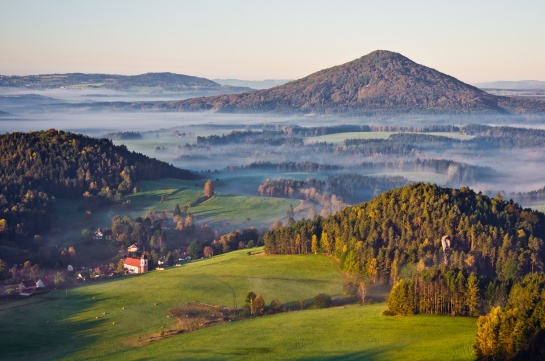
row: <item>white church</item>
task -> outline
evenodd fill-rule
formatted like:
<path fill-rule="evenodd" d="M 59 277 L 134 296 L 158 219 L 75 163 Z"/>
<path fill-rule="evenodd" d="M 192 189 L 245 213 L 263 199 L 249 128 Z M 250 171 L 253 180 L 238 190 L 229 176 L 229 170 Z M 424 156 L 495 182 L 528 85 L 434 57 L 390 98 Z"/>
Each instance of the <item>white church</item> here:
<path fill-rule="evenodd" d="M 140 259 L 136 258 L 127 257 L 124 262 L 124 268 L 129 272 L 127 273 L 135 274 L 148 272 L 148 260 L 146 256 L 142 255 Z"/>

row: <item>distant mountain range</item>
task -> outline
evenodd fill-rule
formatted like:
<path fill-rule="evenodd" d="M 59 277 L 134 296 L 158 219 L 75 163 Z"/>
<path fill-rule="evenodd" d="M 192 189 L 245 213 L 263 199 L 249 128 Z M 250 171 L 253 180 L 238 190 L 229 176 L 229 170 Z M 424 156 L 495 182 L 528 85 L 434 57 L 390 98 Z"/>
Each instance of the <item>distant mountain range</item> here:
<path fill-rule="evenodd" d="M 187 111 L 208 111 L 256 113 L 263 112 L 317 114 L 346 114 L 359 115 L 389 112 L 460 113 L 483 113 L 504 114 L 526 112 L 529 108 L 533 111 L 545 112 L 545 102 L 525 99 L 523 106 L 515 99 L 495 96 L 438 71 L 418 64 L 400 54 L 394 52 L 379 50 L 345 64 L 319 71 L 306 77 L 270 89 L 234 94 L 190 99 L 174 102 L 167 102 L 155 105 L 164 109 Z"/>
<path fill-rule="evenodd" d="M 239 87 L 247 87 L 260 90 L 262 89 L 266 89 L 285 84 L 293 80 L 275 80 L 271 79 L 256 81 L 249 80 L 229 79 L 214 79 L 212 80 L 222 85 L 234 86 Z"/>
<path fill-rule="evenodd" d="M 517 90 L 545 90 L 545 81 L 529 80 L 524 80 L 522 81 L 501 81 L 487 82 L 475 84 L 478 88 L 483 89 L 494 89 Z"/>
<path fill-rule="evenodd" d="M 10 76 L 0 75 L 0 87 L 13 87 L 31 89 L 85 88 L 96 89 L 105 89 L 129 91 L 139 90 L 142 91 L 165 91 L 172 92 L 202 90 L 214 90 L 229 89 L 235 92 L 252 90 L 246 87 L 236 87 L 228 86 L 224 87 L 218 83 L 208 79 L 192 76 L 170 73 L 149 73 L 138 75 L 133 75 L 127 76 L 123 75 L 99 74 L 67 73 L 69 74 L 51 74 L 20 76 Z"/>
<path fill-rule="evenodd" d="M 382 50 L 378 50 L 348 63 L 319 71 L 306 77 L 267 89 L 255 90 L 235 85 L 253 85 L 235 80 L 223 80 L 226 84 L 230 81 L 233 86 L 225 85 L 203 78 L 170 73 L 150 73 L 132 76 L 78 73 L 24 76 L 0 76 L 0 87 L 14 87 L 36 89 L 46 89 L 66 87 L 83 88 L 99 88 L 152 93 L 169 92 L 185 92 L 179 99 L 193 97 L 189 99 L 170 101 L 102 102 L 74 104 L 70 106 L 135 110 L 145 109 L 171 111 L 203 111 L 257 113 L 322 114 L 364 115 L 410 113 L 450 114 L 545 114 L 545 101 L 535 97 L 514 97 L 509 93 L 487 92 L 428 67 L 418 64 L 398 53 Z M 254 87 L 264 86 L 275 80 L 253 83 Z"/>

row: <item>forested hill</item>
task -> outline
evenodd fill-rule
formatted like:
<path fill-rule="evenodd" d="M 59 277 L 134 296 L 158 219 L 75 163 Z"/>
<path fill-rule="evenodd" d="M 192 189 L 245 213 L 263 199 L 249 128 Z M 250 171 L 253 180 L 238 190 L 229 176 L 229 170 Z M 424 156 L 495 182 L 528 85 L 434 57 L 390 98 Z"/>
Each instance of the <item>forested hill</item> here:
<path fill-rule="evenodd" d="M 208 79 L 180 74 L 168 73 L 149 73 L 138 75 L 91 74 L 75 73 L 69 73 L 65 74 L 52 74 L 17 76 L 8 76 L 0 75 L 0 87 L 23 87 L 27 89 L 51 89 L 65 87 L 82 86 L 120 90 L 129 90 L 134 87 L 156 87 L 168 91 L 179 91 L 195 89 L 213 89 L 220 88 L 221 85 Z"/>
<path fill-rule="evenodd" d="M 297 222 L 288 227 L 268 232 L 265 236 L 265 246 L 268 253 L 288 254 L 317 252 L 331 255 L 339 261 L 342 269 L 360 277 L 394 283 L 401 278 L 401 271 L 405 268 L 418 265 L 420 269 L 444 265 L 449 269 L 463 271 L 466 275 L 472 272 L 489 279 L 511 280 L 543 268 L 545 256 L 543 241 L 545 234 L 545 216 L 541 213 L 522 208 L 516 204 L 476 193 L 468 188 L 454 189 L 444 188 L 434 185 L 418 183 L 384 193 L 369 202 L 348 208 L 325 219 L 317 219 Z M 445 265 L 445 253 L 440 242 L 443 236 L 451 236 L 451 250 L 447 252 L 448 265 Z"/>
<path fill-rule="evenodd" d="M 306 77 L 274 88 L 240 94 L 191 99 L 168 103 L 169 107 L 189 111 L 213 109 L 224 112 L 281 112 L 366 114 L 378 111 L 456 113 L 506 113 L 506 110 L 498 105 L 499 97 L 493 96 L 438 71 L 416 63 L 398 53 L 379 50 L 345 64 L 319 71 Z"/>
<path fill-rule="evenodd" d="M 122 194 L 132 192 L 138 180 L 170 177 L 182 179 L 196 179 L 196 175 L 189 171 L 173 167 L 168 164 L 128 150 L 125 146 L 116 146 L 109 140 L 92 138 L 85 136 L 51 129 L 46 131 L 24 133 L 18 132 L 0 135 L 0 220 L 5 220 L 0 235 L 4 234 L 4 239 L 23 239 L 27 235 L 39 234 L 48 229 L 54 207 L 54 198 L 85 198 L 88 207 L 106 202 L 114 202 L 120 199 Z"/>

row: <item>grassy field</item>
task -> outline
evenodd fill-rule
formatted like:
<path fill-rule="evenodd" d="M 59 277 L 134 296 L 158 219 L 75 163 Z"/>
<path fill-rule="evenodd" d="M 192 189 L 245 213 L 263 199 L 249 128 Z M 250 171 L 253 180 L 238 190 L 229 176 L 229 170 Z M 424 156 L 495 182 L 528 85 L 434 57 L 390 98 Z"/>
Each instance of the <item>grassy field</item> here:
<path fill-rule="evenodd" d="M 304 299 L 309 305 L 312 297 L 321 291 L 337 297 L 341 294 L 345 277 L 331 260 L 322 256 L 248 256 L 245 251 L 238 251 L 172 269 L 118 279 L 36 297 L 14 303 L 0 304 L 0 357 L 11 360 L 116 360 L 177 359 L 200 360 L 252 360 L 258 358 L 270 360 L 385 360 L 398 359 L 441 360 L 473 360 L 471 348 L 476 330 L 476 320 L 471 318 L 437 317 L 431 316 L 387 317 L 380 314 L 386 307 L 384 303 L 360 306 L 356 305 L 319 310 L 306 310 L 228 323 L 187 334 L 170 337 L 139 347 L 133 346 L 138 340 L 172 327 L 175 321 L 167 311 L 192 300 L 230 307 L 235 303 L 241 308 L 248 290 L 263 295 L 267 304 L 276 297 L 284 304 L 293 305 Z"/>
<path fill-rule="evenodd" d="M 124 198 L 131 201 L 131 208 L 115 207 L 93 211 L 91 216 L 86 216 L 77 208 L 81 205 L 79 200 L 57 200 L 57 210 L 50 242 L 62 248 L 74 246 L 78 256 L 77 265 L 87 265 L 101 259 L 103 263 L 109 263 L 113 254 L 117 254 L 117 250 L 113 250 L 105 243 L 99 246 L 94 243 L 85 244 L 81 241 L 80 236 L 83 229 L 110 228 L 114 215 L 135 217 L 144 217 L 150 212 L 165 210 L 171 212 L 175 209 L 176 204 L 183 206 L 196 201 L 202 196 L 204 181 L 188 181 L 173 179 L 163 179 L 151 181 L 138 182 L 139 192 Z M 216 187 L 217 195 L 211 199 L 189 209 L 197 223 L 206 223 L 212 227 L 229 231 L 253 226 L 267 228 L 271 226 L 275 221 L 286 217 L 286 213 L 290 203 L 295 208 L 300 205 L 302 201 L 293 199 L 273 198 L 254 196 L 236 196 L 231 193 L 243 186 L 237 178 L 224 180 Z M 302 209 L 301 214 L 297 214 L 297 219 L 306 216 L 307 209 Z M 247 187 L 258 189 L 257 185 L 253 183 Z"/>
<path fill-rule="evenodd" d="M 302 202 L 298 200 L 252 196 L 239 196 L 223 192 L 224 188 L 227 192 L 237 186 L 236 180 L 221 181 L 216 187 L 216 196 L 188 210 L 196 217 L 196 221 L 206 223 L 212 226 L 217 225 L 224 225 L 228 222 L 233 227 L 263 226 L 268 227 L 276 220 L 286 217 L 286 212 L 291 203 L 295 208 Z M 202 195 L 204 182 L 186 181 L 170 179 L 138 183 L 142 191 L 127 197 L 131 202 L 133 210 L 144 215 L 151 210 L 166 210 L 173 211 L 177 203 L 181 206 L 197 201 Z M 165 201 L 159 202 L 164 195 Z"/>
<path fill-rule="evenodd" d="M 347 133 L 340 133 L 321 136 L 315 137 L 310 137 L 306 140 L 312 143 L 317 142 L 337 143 L 341 143 L 348 139 L 388 139 L 390 135 L 398 133 L 390 132 L 351 132 Z M 428 132 L 430 133 L 423 133 L 429 135 L 442 136 L 456 139 L 465 140 L 469 140 L 475 137 L 474 136 L 468 135 L 464 135 L 459 133 L 441 132 Z"/>

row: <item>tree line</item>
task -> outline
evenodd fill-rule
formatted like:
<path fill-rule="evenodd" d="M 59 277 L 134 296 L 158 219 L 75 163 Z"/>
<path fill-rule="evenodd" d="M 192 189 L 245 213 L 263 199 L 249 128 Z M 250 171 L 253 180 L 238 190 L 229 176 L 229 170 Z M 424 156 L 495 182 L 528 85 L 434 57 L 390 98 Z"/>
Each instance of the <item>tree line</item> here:
<path fill-rule="evenodd" d="M 374 177 L 355 174 L 343 174 L 330 175 L 326 181 L 309 178 L 303 181 L 291 179 L 268 179 L 261 183 L 258 188 L 258 193 L 263 196 L 278 197 L 287 197 L 313 201 L 322 205 L 329 203 L 330 205 L 335 204 L 340 201 L 344 203 L 343 205 L 334 207 L 339 210 L 348 204 L 354 204 L 369 200 L 374 196 L 391 189 L 403 186 L 409 183 L 407 179 L 400 176 L 380 176 Z"/>

